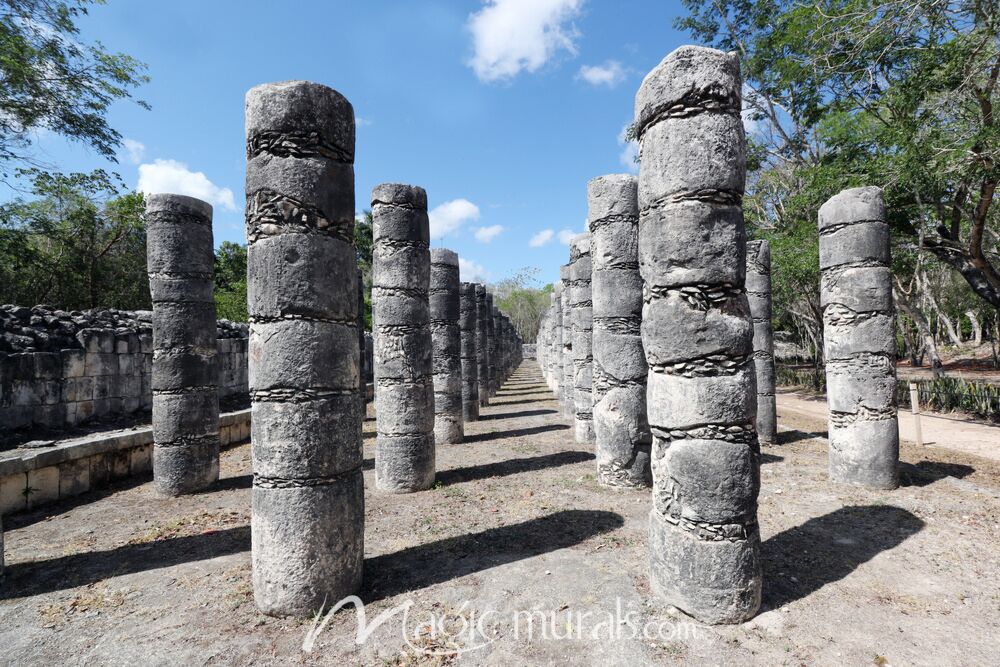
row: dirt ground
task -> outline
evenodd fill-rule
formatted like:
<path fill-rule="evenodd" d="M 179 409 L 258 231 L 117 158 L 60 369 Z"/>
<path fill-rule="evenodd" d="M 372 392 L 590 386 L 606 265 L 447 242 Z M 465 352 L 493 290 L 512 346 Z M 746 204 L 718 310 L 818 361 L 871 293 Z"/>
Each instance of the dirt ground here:
<path fill-rule="evenodd" d="M 995 665 L 1000 651 L 1000 463 L 936 447 L 902 447 L 904 487 L 888 493 L 833 486 L 826 479 L 825 423 L 812 416 L 780 410 L 781 444 L 764 449 L 760 511 L 765 573 L 764 608 L 754 620 L 736 627 L 701 627 L 649 595 L 645 540 L 649 492 L 608 490 L 597 485 L 591 445 L 578 445 L 533 362 L 525 363 L 475 424 L 467 424 L 467 443 L 438 447 L 439 485 L 427 492 L 400 496 L 373 492 L 374 421 L 366 421 L 366 574 L 362 592 L 369 630 L 381 613 L 388 616 L 361 645 L 355 642 L 357 618 L 351 606 L 333 616 L 306 653 L 302 645 L 312 622 L 264 617 L 255 610 L 250 582 L 249 521 L 250 453 L 246 444 L 224 452 L 221 483 L 211 492 L 170 501 L 156 498 L 148 481 L 121 487 L 6 520 L 7 575 L 0 591 L 0 661 L 6 664 L 157 665 L 331 664 L 336 665 L 641 665 L 645 664 L 808 665 Z"/>

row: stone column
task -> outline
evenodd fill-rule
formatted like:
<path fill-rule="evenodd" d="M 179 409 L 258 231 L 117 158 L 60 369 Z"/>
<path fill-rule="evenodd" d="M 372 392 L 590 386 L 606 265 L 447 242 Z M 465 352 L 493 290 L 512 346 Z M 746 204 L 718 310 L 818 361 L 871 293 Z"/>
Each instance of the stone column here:
<path fill-rule="evenodd" d="M 362 576 L 364 521 L 361 423 L 357 321 L 357 264 L 353 238 L 355 210 L 353 168 L 355 136 L 353 107 L 334 89 L 302 80 L 256 86 L 246 96 L 247 151 L 246 214 L 248 247 L 249 381 L 252 400 L 252 553 L 254 596 L 264 614 L 308 616 L 359 589 Z"/>
<path fill-rule="evenodd" d="M 377 430 L 375 460 L 376 488 L 396 494 L 429 489 L 435 478 L 434 397 L 429 299 L 430 273 L 429 229 L 426 192 L 420 187 L 398 184 L 383 184 L 375 187 L 372 194 L 373 232 L 373 325 L 375 329 L 375 399 Z"/>
<path fill-rule="evenodd" d="M 573 332 L 572 289 L 571 264 L 562 265 L 560 270 L 563 292 L 561 301 L 562 321 L 561 377 L 560 382 L 562 389 L 561 395 L 563 412 L 566 417 L 575 420 L 575 364 L 573 356 L 572 341 Z"/>
<path fill-rule="evenodd" d="M 757 407 L 756 412 L 756 428 L 760 443 L 771 445 L 777 443 L 777 423 L 775 389 L 776 382 L 773 349 L 771 271 L 770 247 L 766 240 L 747 242 L 746 288 L 753 325 L 753 354 L 756 382 Z"/>
<path fill-rule="evenodd" d="M 486 296 L 486 311 L 487 325 L 488 347 L 489 351 L 488 358 L 488 382 L 489 396 L 493 397 L 497 392 L 499 354 L 496 321 L 497 312 L 493 302 L 493 294 L 487 291 Z"/>
<path fill-rule="evenodd" d="M 154 486 L 160 495 L 175 496 L 199 491 L 211 486 L 219 477 L 219 414 L 216 314 L 213 290 L 214 248 L 212 226 L 212 206 L 202 201 L 181 195 L 153 194 L 146 197 L 147 234 L 147 263 L 153 311 L 152 417 L 154 442 L 153 453 Z"/>
<path fill-rule="evenodd" d="M 476 284 L 463 281 L 460 286 L 460 324 L 461 346 L 462 400 L 462 413 L 464 422 L 478 421 L 480 404 L 479 397 L 478 364 L 477 355 L 477 321 L 478 307 L 476 301 Z"/>
<path fill-rule="evenodd" d="M 368 375 L 366 365 L 367 357 L 365 353 L 365 312 L 364 289 L 363 273 L 359 266 L 357 270 L 357 297 L 358 301 L 357 312 L 357 324 L 359 343 L 359 375 L 358 379 L 359 389 L 359 401 L 362 418 L 367 414 L 367 394 L 366 379 Z"/>
<path fill-rule="evenodd" d="M 651 437 L 646 411 L 646 386 L 647 366 L 640 333 L 643 300 L 642 283 L 638 265 L 638 207 L 636 178 L 626 174 L 597 177 L 588 183 L 588 223 L 591 234 L 593 325 L 593 415 L 599 483 L 609 486 L 638 488 L 651 485 L 650 454 Z"/>
<path fill-rule="evenodd" d="M 564 288 L 561 280 L 555 284 L 552 299 L 552 317 L 553 323 L 549 354 L 549 373 L 553 391 L 558 401 L 562 402 L 564 397 L 562 384 L 563 380 L 562 367 L 563 333 L 563 313 L 562 309 Z"/>
<path fill-rule="evenodd" d="M 431 252 L 430 288 L 429 294 L 431 335 L 433 347 L 433 376 L 435 419 L 434 431 L 436 444 L 451 444 L 463 442 L 463 396 L 460 320 L 460 288 L 458 255 L 450 250 L 435 247 Z"/>
<path fill-rule="evenodd" d="M 477 348 L 477 375 L 480 406 L 487 406 L 489 402 L 489 342 L 487 318 L 487 292 L 485 286 L 477 283 L 475 287 L 477 308 L 477 334 L 476 338 Z"/>
<path fill-rule="evenodd" d="M 895 317 L 891 283 L 889 234 L 882 191 L 874 187 L 847 189 L 827 201 L 819 210 L 821 289 L 829 412 L 830 476 L 833 481 L 879 489 L 892 489 L 898 486 L 899 445 L 897 415 L 895 359 Z"/>
<path fill-rule="evenodd" d="M 741 118 L 741 79 L 737 55 L 700 47 L 684 46 L 671 53 L 645 78 L 636 98 L 636 124 L 641 147 L 638 193 L 640 212 L 638 245 L 640 270 L 644 283 L 642 341 L 649 368 L 647 380 L 647 412 L 653 436 L 653 506 L 650 519 L 651 581 L 653 589 L 670 603 L 705 623 L 739 623 L 755 615 L 761 600 L 760 538 L 756 516 L 759 485 L 759 446 L 754 428 L 755 386 L 752 359 L 752 323 L 745 291 L 745 231 L 741 204 L 745 180 L 745 138 Z"/>
<path fill-rule="evenodd" d="M 575 440 L 580 443 L 593 442 L 594 432 L 592 410 L 592 328 L 593 324 L 591 279 L 592 267 L 590 233 L 585 233 L 576 237 L 571 244 L 571 258 L 573 285 L 571 292 L 571 308 L 573 312 L 573 334 L 575 429 Z"/>

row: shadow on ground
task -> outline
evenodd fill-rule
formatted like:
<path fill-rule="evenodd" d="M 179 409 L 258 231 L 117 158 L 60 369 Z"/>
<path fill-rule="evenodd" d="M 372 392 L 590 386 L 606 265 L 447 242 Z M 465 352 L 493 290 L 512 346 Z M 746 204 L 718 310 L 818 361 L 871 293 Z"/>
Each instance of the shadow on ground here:
<path fill-rule="evenodd" d="M 766 540 L 762 546 L 762 560 L 765 569 L 763 598 L 766 608 L 777 608 L 805 597 L 829 584 L 845 578 L 861 564 L 870 560 L 882 552 L 893 548 L 924 528 L 924 522 L 910 512 L 900 508 L 885 505 L 846 506 L 828 514 L 810 519 L 802 525 L 789 529 Z"/>
<path fill-rule="evenodd" d="M 536 410 L 527 410 L 516 412 L 511 412 L 481 415 L 478 421 L 483 421 L 520 418 L 546 415 L 551 414 L 556 414 L 557 410 L 547 409 L 538 409 Z"/>
<path fill-rule="evenodd" d="M 553 467 L 568 465 L 590 460 L 594 458 L 593 454 L 581 451 L 564 451 L 556 453 L 533 457 L 519 458 L 448 470 L 439 471 L 436 476 L 436 481 L 446 485 L 469 481 L 530 472 Z"/>
<path fill-rule="evenodd" d="M 797 430 L 790 430 L 777 433 L 777 444 L 788 444 L 804 440 L 808 440 L 816 438 L 828 438 L 828 431 L 816 432 L 808 432 Z"/>
<path fill-rule="evenodd" d="M 464 443 L 474 443 L 507 438 L 512 437 L 521 437 L 554 431 L 569 430 L 569 426 L 564 424 L 550 424 L 525 428 L 499 431 L 494 431 L 470 435 L 465 437 Z"/>
<path fill-rule="evenodd" d="M 607 511 L 565 510 L 527 521 L 436 541 L 365 560 L 365 580 L 360 597 L 367 603 L 436 584 L 500 565 L 514 562 L 574 545 L 599 534 L 620 528 L 625 522 L 619 514 Z"/>
<path fill-rule="evenodd" d="M 900 480 L 901 486 L 911 486 L 922 487 L 948 477 L 963 478 L 976 471 L 972 466 L 961 464 L 924 460 L 914 464 L 900 462 Z"/>

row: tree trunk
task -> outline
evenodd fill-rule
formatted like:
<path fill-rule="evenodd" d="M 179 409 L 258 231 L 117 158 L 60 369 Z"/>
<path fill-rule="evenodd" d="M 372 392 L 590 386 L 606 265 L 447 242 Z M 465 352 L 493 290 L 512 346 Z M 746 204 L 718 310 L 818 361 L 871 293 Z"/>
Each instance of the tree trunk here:
<path fill-rule="evenodd" d="M 978 346 L 982 344 L 982 335 L 983 333 L 981 324 L 976 314 L 972 309 L 965 312 L 966 317 L 969 319 L 971 326 L 974 344 Z"/>
<path fill-rule="evenodd" d="M 913 305 L 908 296 L 904 291 L 894 286 L 893 292 L 898 306 L 914 322 L 924 341 L 927 352 L 930 357 L 931 369 L 935 377 L 941 374 L 942 363 L 938 352 L 936 343 L 928 321 L 922 312 L 917 307 Z"/>
<path fill-rule="evenodd" d="M 943 313 L 939 311 L 938 316 L 943 324 L 948 337 L 953 345 L 961 345 L 962 341 L 957 329 L 956 331 L 955 323 Z"/>

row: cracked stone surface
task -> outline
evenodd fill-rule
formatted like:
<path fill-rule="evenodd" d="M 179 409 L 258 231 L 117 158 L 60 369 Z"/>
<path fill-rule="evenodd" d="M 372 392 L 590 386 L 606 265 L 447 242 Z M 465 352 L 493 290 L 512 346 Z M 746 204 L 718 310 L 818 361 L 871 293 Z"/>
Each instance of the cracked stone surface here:
<path fill-rule="evenodd" d="M 769 243 L 764 240 L 747 242 L 746 288 L 753 325 L 753 359 L 756 381 L 757 406 L 756 411 L 756 428 L 760 444 L 774 444 L 777 436 L 777 418 L 775 396 L 776 379 L 773 346 L 771 272 L 771 259 Z"/>
<path fill-rule="evenodd" d="M 430 326 L 433 349 L 433 375 L 435 422 L 434 431 L 436 443 L 445 444 L 460 443 L 463 438 L 463 394 L 460 321 L 460 288 L 458 255 L 453 251 L 442 248 L 433 248 L 431 252 L 430 286 L 429 291 Z"/>

